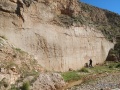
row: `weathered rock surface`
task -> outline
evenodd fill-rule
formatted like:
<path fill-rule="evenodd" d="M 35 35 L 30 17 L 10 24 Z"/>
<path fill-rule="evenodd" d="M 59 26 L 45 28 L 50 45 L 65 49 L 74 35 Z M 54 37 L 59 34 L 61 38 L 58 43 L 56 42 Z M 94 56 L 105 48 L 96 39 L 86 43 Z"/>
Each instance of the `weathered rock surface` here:
<path fill-rule="evenodd" d="M 62 23 L 57 19 L 57 15 L 61 15 L 62 14 L 70 16 L 75 16 L 79 13 L 81 9 L 77 1 L 78 0 L 31 0 L 30 5 L 27 4 L 21 0 L 3 0 L 1 1 L 0 2 L 0 34 L 1 36 L 5 36 L 8 40 L 10 42 L 16 47 L 22 49 L 22 50 L 27 52 L 35 57 L 38 61 L 38 63 L 48 70 L 61 71 L 68 71 L 69 69 L 70 68 L 74 70 L 82 68 L 86 62 L 88 62 L 90 58 L 93 60 L 93 66 L 97 63 L 102 63 L 106 58 L 110 49 L 113 48 L 114 44 L 107 40 L 106 39 L 102 33 L 95 28 L 90 26 L 81 25 L 81 26 L 72 25 L 68 28 L 60 26 Z"/>
<path fill-rule="evenodd" d="M 32 88 L 31 90 L 59 90 L 66 85 L 65 84 L 65 83 L 61 75 L 57 73 L 53 73 L 49 74 L 51 73 L 44 74 L 46 73 L 41 73 L 43 74 L 40 74 L 36 81 L 33 83 Z"/>
<path fill-rule="evenodd" d="M 37 63 L 35 59 L 27 53 L 18 48 L 13 47 L 5 38 L 6 37 L 0 36 L 0 86 L 0 90 L 7 90 L 7 88 L 9 89 L 11 84 L 15 84 L 18 79 L 20 79 L 21 75 L 24 79 L 24 75 L 32 72 L 36 70 L 36 71 L 40 71 L 40 67 Z M 4 82 L 6 86 L 5 85 L 5 89 L 1 89 L 2 88 L 4 88 Z M 3 81 L 4 80 L 6 81 Z"/>

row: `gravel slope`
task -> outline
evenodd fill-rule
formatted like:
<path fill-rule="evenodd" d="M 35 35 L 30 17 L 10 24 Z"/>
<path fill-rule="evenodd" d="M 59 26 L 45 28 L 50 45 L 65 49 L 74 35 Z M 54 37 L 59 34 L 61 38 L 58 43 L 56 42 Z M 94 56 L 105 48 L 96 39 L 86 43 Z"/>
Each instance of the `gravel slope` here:
<path fill-rule="evenodd" d="M 77 86 L 75 86 L 67 90 L 120 90 L 120 72 L 118 73 L 114 73 L 110 74 L 106 73 L 105 75 L 99 77 L 94 80 L 90 80 L 90 81 Z"/>

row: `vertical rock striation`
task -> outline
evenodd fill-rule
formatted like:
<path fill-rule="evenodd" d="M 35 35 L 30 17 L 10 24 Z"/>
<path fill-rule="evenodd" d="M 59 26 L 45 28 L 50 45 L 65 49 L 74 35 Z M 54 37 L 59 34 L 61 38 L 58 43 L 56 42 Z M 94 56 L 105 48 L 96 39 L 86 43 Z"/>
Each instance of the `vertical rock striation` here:
<path fill-rule="evenodd" d="M 76 19 L 80 14 L 87 17 L 87 12 L 86 14 L 84 10 L 82 10 L 80 3 L 79 4 L 77 0 L 32 0 L 29 2 L 26 0 L 4 0 L 0 1 L 0 34 L 1 36 L 5 36 L 8 40 L 10 42 L 15 46 L 33 55 L 38 61 L 40 65 L 41 65 L 48 70 L 59 71 L 69 71 L 67 70 L 72 69 L 74 70 L 79 69 L 83 67 L 85 63 L 89 62 L 90 57 L 93 61 L 93 64 L 102 63 L 104 62 L 107 56 L 110 49 L 114 47 L 114 43 L 113 43 L 106 39 L 106 38 L 98 28 L 96 28 L 95 24 L 89 25 L 91 24 L 80 23 L 80 21 L 75 21 L 80 19 Z M 100 10 L 101 14 L 101 17 L 105 18 L 105 22 L 107 22 L 107 18 L 103 10 Z M 94 23 L 97 19 L 95 18 L 99 18 L 96 13 L 96 16 L 93 18 L 90 16 L 93 20 Z M 62 17 L 64 15 L 65 19 Z M 87 22 L 90 20 L 86 21 Z M 67 23 L 67 28 L 66 26 Z"/>

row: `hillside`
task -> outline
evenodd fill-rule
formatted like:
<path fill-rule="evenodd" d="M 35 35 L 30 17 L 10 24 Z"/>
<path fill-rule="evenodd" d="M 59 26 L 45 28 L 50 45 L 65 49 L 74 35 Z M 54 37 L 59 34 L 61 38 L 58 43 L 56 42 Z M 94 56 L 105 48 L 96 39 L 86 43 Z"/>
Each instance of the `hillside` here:
<path fill-rule="evenodd" d="M 24 89 L 26 87 L 30 86 L 30 90 L 57 90 L 62 88 L 66 84 L 63 79 L 59 73 L 52 73 L 55 72 L 64 72 L 72 70 L 79 70 L 84 67 L 84 66 L 91 58 L 93 61 L 93 65 L 98 65 L 104 63 L 105 60 L 120 60 L 120 17 L 118 14 L 105 10 L 92 6 L 82 3 L 77 0 L 0 0 L 0 77 L 0 90 L 10 90 Z M 105 66 L 107 69 L 111 69 L 111 67 Z"/>
<path fill-rule="evenodd" d="M 28 54 L 33 55 L 40 65 L 44 68 L 51 71 L 67 71 L 70 69 L 76 70 L 81 68 L 85 65 L 83 64 L 88 63 L 90 57 L 93 61 L 94 66 L 95 65 L 99 63 L 103 63 L 105 61 L 110 49 L 114 47 L 116 40 L 116 38 L 119 34 L 120 20 L 120 16 L 116 14 L 109 11 L 100 9 L 77 1 L 78 0 L 68 0 L 70 1 L 64 0 L 1 0 L 0 3 L 0 35 L 6 37 L 8 41 L 12 44 L 17 48 L 19 48 L 24 51 L 30 53 Z"/>
<path fill-rule="evenodd" d="M 15 47 L 11 44 L 8 42 L 6 38 L 1 36 L 0 39 L 0 90 L 8 90 L 8 88 L 9 88 L 11 84 L 15 84 L 18 79 L 21 80 L 24 78 L 25 78 L 30 75 L 33 76 L 35 76 L 35 72 L 38 73 L 36 72 L 41 71 L 42 67 L 38 64 L 37 65 L 37 61 L 34 58 L 34 57 L 25 52 L 20 49 Z"/>
<path fill-rule="evenodd" d="M 104 10 L 79 2 L 76 0 L 68 0 L 70 1 L 62 0 L 28 0 L 1 0 L 0 5 L 0 35 L 6 37 L 10 43 L 14 45 L 17 48 L 19 48 L 24 51 L 30 53 L 28 54 L 33 55 L 40 65 L 44 68 L 51 71 L 69 71 L 67 70 L 72 69 L 74 70 L 79 69 L 83 67 L 86 62 L 87 64 L 90 58 L 93 60 L 93 64 L 103 63 L 106 59 L 107 56 L 110 49 L 114 47 L 116 37 L 119 33 L 119 21 L 120 16 L 114 13 Z"/>

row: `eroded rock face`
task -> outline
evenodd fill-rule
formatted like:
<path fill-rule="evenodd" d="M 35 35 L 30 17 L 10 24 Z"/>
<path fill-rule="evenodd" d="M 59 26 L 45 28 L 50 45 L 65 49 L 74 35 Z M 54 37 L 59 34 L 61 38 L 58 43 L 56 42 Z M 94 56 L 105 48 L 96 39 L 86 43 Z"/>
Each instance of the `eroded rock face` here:
<path fill-rule="evenodd" d="M 43 70 L 42 69 L 41 67 L 40 69 L 40 65 L 37 64 L 36 60 L 32 56 L 18 48 L 14 47 L 13 46 L 12 44 L 8 43 L 8 42 L 4 36 L 0 36 L 0 80 L 1 84 L 0 86 L 0 90 L 6 90 L 10 89 L 10 85 L 13 84 L 15 84 L 18 79 L 21 80 L 22 83 L 21 77 L 26 78 L 25 75 L 24 71 L 25 72 L 28 73 L 32 72 L 36 72 L 36 73 Z M 6 88 L 7 89 L 2 89 L 2 88 Z M 4 85 L 5 83 L 5 87 Z M 28 75 L 29 77 L 29 74 Z"/>
<path fill-rule="evenodd" d="M 1 0 L 0 3 L 0 10 L 6 12 L 11 13 L 15 13 L 15 11 L 17 6 L 18 5 L 8 0 Z"/>
<path fill-rule="evenodd" d="M 93 27 L 83 25 L 78 27 L 73 25 L 72 25 L 68 28 L 60 26 L 56 24 L 54 24 L 54 19 L 55 19 L 57 15 L 64 14 L 70 16 L 74 14 L 77 15 L 77 14 L 80 10 L 80 8 L 79 8 L 76 0 L 46 0 L 32 0 L 32 1 L 29 6 L 26 6 L 25 2 L 21 0 L 13 0 L 7 1 L 2 0 L 1 2 L 0 0 L 0 35 L 5 36 L 8 40 L 10 42 L 15 46 L 35 56 L 39 63 L 41 65 L 48 70 L 61 71 L 68 71 L 69 69 L 70 68 L 74 70 L 82 68 L 86 62 L 89 62 L 90 57 L 93 61 L 93 66 L 97 63 L 102 63 L 106 58 L 110 49 L 114 46 L 114 44 L 105 39 L 105 38 L 101 32 L 97 30 Z M 8 5 L 3 5 L 3 2 L 8 3 Z M 60 23 L 62 22 L 57 21 Z"/>
<path fill-rule="evenodd" d="M 42 75 L 41 73 L 35 82 L 34 82 L 32 87 L 31 90 L 59 90 L 65 86 L 65 83 L 61 75 L 57 73 L 50 73 L 52 74 L 48 73 L 49 74 L 42 73 Z"/>

